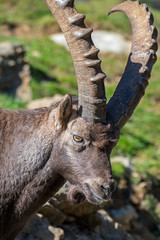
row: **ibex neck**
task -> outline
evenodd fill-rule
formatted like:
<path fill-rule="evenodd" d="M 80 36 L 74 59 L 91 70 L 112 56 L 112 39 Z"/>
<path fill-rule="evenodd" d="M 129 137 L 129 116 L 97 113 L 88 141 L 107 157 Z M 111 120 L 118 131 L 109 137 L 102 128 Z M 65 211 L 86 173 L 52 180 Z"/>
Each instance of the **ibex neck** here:
<path fill-rule="evenodd" d="M 57 162 L 57 156 L 59 155 L 56 150 L 56 147 L 58 140 L 55 135 L 54 131 L 49 130 L 47 122 L 47 109 L 39 112 L 34 111 L 27 115 L 25 111 L 16 112 L 12 111 L 1 110 L 0 115 L 0 122 L 3 132 L 0 132 L 0 139 L 3 139 L 0 143 L 0 149 L 2 158 L 0 160 L 0 185 L 1 192 L 0 201 L 0 219 L 3 219 L 0 222 L 0 239 L 6 240 L 13 239 L 16 235 L 23 227 L 30 216 L 35 212 L 63 185 L 65 181 L 63 177 L 59 175 L 56 168 Z M 8 229 L 10 229 L 9 237 L 8 234 Z"/>
<path fill-rule="evenodd" d="M 6 210 L 5 206 L 0 207 L 2 209 L 6 212 L 2 212 L 2 214 L 0 218 L 4 220 L 0 222 L 0 239 L 7 240 L 13 240 L 22 229 L 30 217 L 50 198 L 55 194 L 64 183 L 65 182 L 63 178 L 59 175 L 52 176 L 52 179 L 47 179 L 46 183 L 43 177 L 46 173 L 45 170 L 38 174 L 33 181 L 32 181 L 26 186 L 17 200 L 17 202 L 12 199 L 13 200 L 9 202 L 8 208 Z M 39 176 L 38 175 L 41 175 L 41 177 Z"/>

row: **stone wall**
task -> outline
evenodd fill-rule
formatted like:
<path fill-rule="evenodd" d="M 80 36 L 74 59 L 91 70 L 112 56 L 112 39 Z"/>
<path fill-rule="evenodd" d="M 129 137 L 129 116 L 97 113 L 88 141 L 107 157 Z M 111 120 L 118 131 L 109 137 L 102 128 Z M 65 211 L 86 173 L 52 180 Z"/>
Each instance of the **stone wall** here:
<path fill-rule="evenodd" d="M 8 42 L 3 42 L 5 43 L 0 43 L 0 91 L 16 97 L 22 100 L 27 101 L 31 99 L 31 92 L 29 84 L 30 84 L 31 76 L 30 71 L 30 67 L 25 57 L 25 53 L 26 53 L 25 49 L 22 45 Z"/>

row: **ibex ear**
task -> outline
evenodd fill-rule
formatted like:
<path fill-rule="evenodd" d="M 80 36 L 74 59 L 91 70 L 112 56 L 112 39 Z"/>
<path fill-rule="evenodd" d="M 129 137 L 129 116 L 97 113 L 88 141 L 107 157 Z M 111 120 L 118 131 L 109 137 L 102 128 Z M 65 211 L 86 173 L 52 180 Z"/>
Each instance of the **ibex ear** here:
<path fill-rule="evenodd" d="M 61 127 L 65 127 L 65 126 L 67 123 L 71 115 L 72 111 L 72 99 L 70 95 L 66 94 L 60 102 L 58 106 L 57 113 L 57 117 L 58 123 Z"/>

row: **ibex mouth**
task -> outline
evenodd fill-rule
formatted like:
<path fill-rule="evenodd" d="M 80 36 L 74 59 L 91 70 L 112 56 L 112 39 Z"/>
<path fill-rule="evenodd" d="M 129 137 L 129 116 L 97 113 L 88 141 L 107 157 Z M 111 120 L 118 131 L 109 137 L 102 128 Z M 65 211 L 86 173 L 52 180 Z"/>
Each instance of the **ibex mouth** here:
<path fill-rule="evenodd" d="M 82 202 L 87 198 L 85 196 L 78 188 L 74 187 L 72 188 L 71 189 L 68 193 L 67 197 L 69 201 L 73 204 L 78 204 Z"/>
<path fill-rule="evenodd" d="M 79 190 L 78 186 L 77 188 L 76 186 L 72 187 L 68 193 L 67 197 L 69 201 L 73 204 L 78 204 L 82 202 L 86 199 L 91 203 L 96 204 L 101 204 L 107 201 L 110 201 L 111 199 L 112 193 L 107 189 L 103 189 L 103 188 L 98 191 L 94 190 L 90 185 L 86 183 L 85 186 L 85 188 L 82 193 L 82 190 Z"/>

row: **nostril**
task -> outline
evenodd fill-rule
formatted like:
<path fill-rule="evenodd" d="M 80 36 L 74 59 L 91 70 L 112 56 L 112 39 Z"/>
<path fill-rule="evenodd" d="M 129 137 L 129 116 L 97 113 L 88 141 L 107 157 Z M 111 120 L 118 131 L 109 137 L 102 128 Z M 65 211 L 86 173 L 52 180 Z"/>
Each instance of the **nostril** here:
<path fill-rule="evenodd" d="M 107 198 L 107 200 L 110 196 L 110 186 L 106 184 L 102 184 L 101 187 L 103 190 Z"/>
<path fill-rule="evenodd" d="M 110 189 L 109 185 L 103 184 L 101 185 L 102 189 L 106 190 L 106 191 Z"/>
<path fill-rule="evenodd" d="M 115 191 L 116 189 L 116 185 L 114 180 L 113 179 L 109 182 L 109 186 L 108 184 L 102 184 L 101 187 L 104 191 L 111 193 Z"/>

